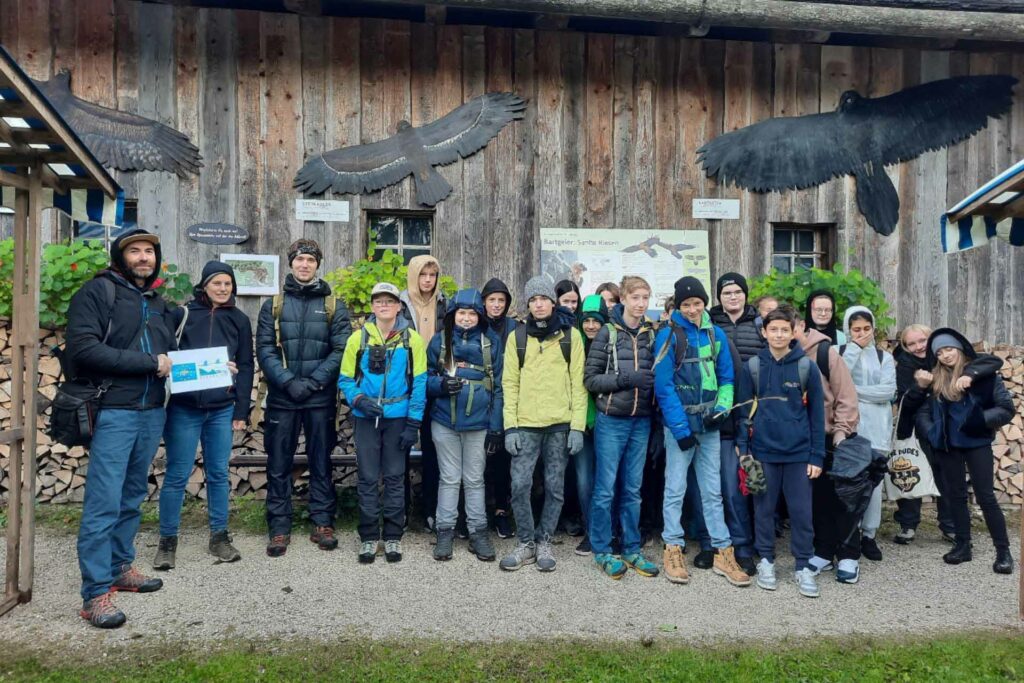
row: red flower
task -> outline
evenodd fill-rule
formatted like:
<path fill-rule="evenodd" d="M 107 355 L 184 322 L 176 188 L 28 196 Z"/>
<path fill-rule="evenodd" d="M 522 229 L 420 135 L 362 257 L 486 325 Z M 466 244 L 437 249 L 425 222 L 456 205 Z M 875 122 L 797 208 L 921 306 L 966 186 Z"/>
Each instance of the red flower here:
<path fill-rule="evenodd" d="M 151 289 L 155 289 L 161 287 L 165 282 L 166 281 L 162 278 L 157 278 L 153 283 L 151 286 Z"/>
<path fill-rule="evenodd" d="M 70 267 L 71 271 L 73 271 L 73 272 L 78 270 L 78 264 L 76 263 L 72 263 Z"/>

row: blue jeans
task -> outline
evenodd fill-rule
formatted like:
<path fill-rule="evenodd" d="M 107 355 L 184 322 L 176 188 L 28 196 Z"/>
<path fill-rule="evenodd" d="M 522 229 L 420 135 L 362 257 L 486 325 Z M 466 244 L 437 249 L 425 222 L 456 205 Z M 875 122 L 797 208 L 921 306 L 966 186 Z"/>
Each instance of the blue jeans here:
<path fill-rule="evenodd" d="M 640 493 L 650 431 L 650 419 L 645 417 L 615 417 L 597 413 L 594 439 L 596 450 L 596 473 L 589 517 L 589 532 L 591 544 L 595 553 L 610 553 L 612 537 L 612 511 L 620 470 L 622 474 L 618 511 L 621 527 L 623 551 L 627 553 L 640 552 L 639 520 L 640 516 Z"/>
<path fill-rule="evenodd" d="M 713 548 L 725 548 L 731 546 L 731 539 L 724 518 L 721 490 L 720 439 L 718 431 L 713 431 L 694 434 L 698 444 L 685 452 L 681 451 L 670 430 L 666 428 L 664 432 L 666 455 L 665 492 L 663 506 L 664 528 L 662 535 L 665 544 L 685 546 L 684 531 L 680 521 L 683 502 L 687 487 L 687 471 L 694 462 L 704 518 Z"/>
<path fill-rule="evenodd" d="M 159 499 L 160 536 L 177 536 L 185 490 L 195 462 L 197 446 L 202 442 L 203 462 L 206 486 L 209 527 L 211 532 L 227 530 L 229 489 L 228 480 L 228 467 L 232 446 L 232 421 L 234 406 L 230 405 L 215 410 L 205 410 L 182 405 L 171 404 L 168 408 L 164 434 L 167 468 Z"/>
<path fill-rule="evenodd" d="M 721 488 L 725 518 L 737 557 L 753 557 L 753 521 L 747 497 L 742 494 L 739 485 L 739 462 L 733 439 L 722 436 L 721 441 Z"/>
<path fill-rule="evenodd" d="M 81 523 L 78 536 L 77 549 L 82 580 L 81 593 L 83 600 L 88 600 L 108 592 L 113 581 L 135 558 L 134 540 L 141 518 L 141 505 L 148 492 L 148 472 L 161 439 L 165 421 L 165 410 L 160 408 L 145 410 L 102 409 L 97 418 L 90 450 Z"/>
<path fill-rule="evenodd" d="M 591 500 L 593 495 L 595 471 L 595 435 L 584 433 L 584 448 L 574 456 L 570 456 L 573 462 L 576 482 L 576 492 L 585 527 L 589 526 Z"/>

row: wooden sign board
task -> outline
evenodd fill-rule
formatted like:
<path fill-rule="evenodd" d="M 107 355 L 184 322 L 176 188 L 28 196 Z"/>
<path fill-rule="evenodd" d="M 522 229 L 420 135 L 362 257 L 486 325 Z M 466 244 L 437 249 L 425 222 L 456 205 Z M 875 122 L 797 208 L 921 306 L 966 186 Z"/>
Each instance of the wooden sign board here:
<path fill-rule="evenodd" d="M 344 200 L 328 200 L 296 199 L 295 210 L 295 219 L 304 221 L 337 222 L 349 222 L 349 202 Z"/>
<path fill-rule="evenodd" d="M 194 241 L 205 244 L 214 245 L 226 245 L 246 242 L 250 236 L 249 231 L 242 227 L 223 223 L 201 223 L 190 226 L 187 230 L 187 236 Z"/>
<path fill-rule="evenodd" d="M 740 215 L 740 201 L 736 199 L 700 198 L 695 198 L 693 201 L 692 211 L 694 219 L 707 219 L 718 220 L 722 219 L 733 220 L 739 219 Z"/>

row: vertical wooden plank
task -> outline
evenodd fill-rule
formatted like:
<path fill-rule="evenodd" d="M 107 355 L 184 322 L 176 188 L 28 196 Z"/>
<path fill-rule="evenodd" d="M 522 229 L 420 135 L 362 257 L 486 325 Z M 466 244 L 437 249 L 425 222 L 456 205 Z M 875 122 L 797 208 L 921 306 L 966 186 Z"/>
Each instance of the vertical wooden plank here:
<path fill-rule="evenodd" d="M 586 37 L 585 90 L 585 119 L 584 123 L 585 143 L 583 153 L 585 164 L 582 192 L 583 198 L 582 226 L 590 227 L 612 227 L 614 219 L 613 150 L 613 107 L 615 94 L 612 89 L 615 39 L 611 35 L 591 34 Z"/>
<path fill-rule="evenodd" d="M 360 143 L 361 111 L 360 78 L 360 20 L 347 18 L 333 18 L 330 23 L 332 28 L 329 90 L 331 99 L 329 107 L 328 127 L 332 132 L 325 149 L 335 149 Z M 350 195 L 343 197 L 350 202 L 350 223 L 340 227 L 334 243 L 344 265 L 364 257 L 363 222 L 361 210 L 361 195 Z"/>
<path fill-rule="evenodd" d="M 176 77 L 177 119 L 175 127 L 191 139 L 199 141 L 202 151 L 217 154 L 211 148 L 203 129 L 200 114 L 203 73 L 199 67 L 202 63 L 209 11 L 186 7 L 175 8 L 176 63 L 177 69 Z M 191 175 L 178 180 L 178 224 L 173 226 L 178 242 L 177 266 L 184 272 L 198 274 L 202 266 L 199 245 L 185 237 L 186 227 L 205 220 L 201 204 L 200 181 L 199 176 Z M 217 173 L 216 160 L 208 159 L 204 163 L 204 179 Z"/>
<path fill-rule="evenodd" d="M 74 0 L 50 0 L 50 19 L 51 25 L 50 32 L 53 49 L 53 57 L 52 72 L 55 73 L 65 69 L 74 71 L 76 67 L 76 43 L 77 19 Z M 4 30 L 13 30 L 12 26 Z M 12 42 L 6 39 L 5 44 Z"/>
<path fill-rule="evenodd" d="M 1018 345 L 1024 344 L 1024 249 L 1018 248 L 1011 249 L 1010 262 L 1011 283 L 1009 287 L 1011 293 L 1008 297 L 1011 311 L 1009 322 L 1010 333 L 1007 342 Z M 1024 108 L 1017 106 L 1010 110 L 1012 159 L 1024 158 Z M 1024 82 L 1024 54 L 1014 54 L 1012 58 L 1012 74 Z"/>
<path fill-rule="evenodd" d="M 116 106 L 113 69 L 114 36 L 113 6 L 111 0 L 78 0 L 75 4 L 76 34 L 75 66 L 72 81 L 72 91 L 78 96 L 95 103 L 110 107 Z"/>
<path fill-rule="evenodd" d="M 383 70 L 381 74 L 383 81 L 382 104 L 385 130 L 384 137 L 396 134 L 398 121 L 410 119 L 410 42 L 409 23 L 402 21 L 387 20 L 383 24 L 384 38 Z M 401 182 L 381 190 L 381 202 L 384 207 L 402 209 L 415 208 L 424 209 L 416 202 L 412 178 L 408 177 Z"/>
<path fill-rule="evenodd" d="M 852 266 L 860 267 L 864 257 L 864 246 L 867 234 L 871 229 L 867 224 L 857 205 L 856 196 L 856 183 L 853 176 L 847 175 L 840 181 L 840 216 L 837 240 L 839 248 L 836 261 L 848 267 Z M 867 94 L 871 77 L 871 54 L 869 48 L 854 48 L 852 54 L 851 78 L 855 83 L 862 84 L 861 94 Z"/>
<path fill-rule="evenodd" d="M 1020 249 L 999 238 L 991 242 L 990 253 L 991 264 L 988 284 L 979 303 L 988 308 L 984 338 L 992 343 L 1007 342 L 1012 334 L 1010 323 L 1013 313 L 1013 296 L 1001 295 L 1012 291 L 1011 252 Z M 1010 114 L 997 119 L 989 119 L 988 127 L 979 133 L 990 141 L 991 147 L 987 178 L 991 178 L 1007 169 L 1021 157 L 1012 157 L 1012 123 Z M 1005 74 L 1012 72 L 1012 56 L 1004 53 L 986 55 L 981 73 Z M 978 186 L 988 181 L 982 180 Z"/>
<path fill-rule="evenodd" d="M 776 45 L 776 94 L 774 104 L 774 116 L 801 116 L 818 112 L 820 104 L 819 84 L 820 70 L 820 45 Z M 772 221 L 807 223 L 814 221 L 817 203 L 817 188 L 810 189 L 769 194 L 769 216 Z"/>
<path fill-rule="evenodd" d="M 450 196 L 435 207 L 432 253 L 444 261 L 443 265 L 448 272 L 461 280 L 465 245 L 464 227 L 465 194 L 463 188 L 463 160 L 437 169 L 454 189 Z M 463 89 L 464 85 L 463 72 L 463 28 L 458 26 L 442 26 L 437 28 L 437 64 L 431 112 L 432 120 L 444 115 L 464 103 Z"/>
<path fill-rule="evenodd" d="M 655 136 L 655 206 L 657 214 L 657 228 L 679 227 L 678 216 L 675 210 L 675 195 L 677 190 L 676 161 L 683 151 L 678 148 L 677 134 L 680 118 L 675 90 L 677 79 L 679 56 L 679 40 L 665 36 L 656 42 L 656 51 Z"/>
<path fill-rule="evenodd" d="M 302 81 L 301 97 L 302 105 L 301 134 L 303 142 L 302 149 L 302 164 L 311 157 L 331 149 L 325 145 L 330 132 L 327 118 L 328 62 L 331 49 L 329 32 L 331 24 L 321 17 L 301 16 L 299 22 L 301 53 Z M 338 250 L 341 226 L 338 222 L 309 221 L 302 224 L 303 237 L 317 241 L 323 251 L 324 259 L 320 269 L 321 275 L 342 265 Z"/>
<path fill-rule="evenodd" d="M 742 209 L 743 224 L 750 230 L 749 252 L 751 256 L 751 276 L 767 272 L 770 268 L 772 239 L 771 228 L 768 218 L 768 195 L 745 191 L 744 195 L 747 208 Z M 748 112 L 750 124 L 770 117 L 773 105 L 774 52 L 771 45 L 763 43 L 754 43 L 753 48 L 752 84 Z"/>
<path fill-rule="evenodd" d="M 562 153 L 564 157 L 564 185 L 561 200 L 566 205 L 566 217 L 569 227 L 581 227 L 583 218 L 583 206 L 582 185 L 585 172 L 585 141 L 579 134 L 584 125 L 585 89 L 584 63 L 585 59 L 585 35 L 570 33 L 560 33 L 560 40 L 562 47 L 561 57 L 562 75 L 565 91 L 562 113 Z"/>
<path fill-rule="evenodd" d="M 850 90 L 866 92 L 866 83 L 858 82 L 858 76 L 866 73 L 854 69 L 854 48 L 847 46 L 838 46 L 826 45 L 821 48 L 821 75 L 819 108 L 821 112 L 835 111 L 843 92 Z M 840 223 L 842 215 L 842 200 L 844 179 L 836 178 L 819 186 L 817 193 L 817 220 L 823 222 Z"/>
<path fill-rule="evenodd" d="M 485 159 L 488 154 L 493 154 L 493 149 L 489 149 L 493 141 L 484 150 L 460 162 L 463 182 L 463 216 L 462 223 L 463 243 L 461 268 L 453 273 L 459 283 L 476 281 L 485 275 L 487 256 L 493 246 L 494 232 L 488 224 L 490 190 L 485 179 Z M 467 101 L 485 93 L 487 57 L 483 27 L 466 27 L 463 31 L 463 100 Z M 499 67 L 507 70 L 511 56 L 507 55 Z"/>
<path fill-rule="evenodd" d="M 236 77 L 236 96 L 237 118 L 235 143 L 238 159 L 238 170 L 235 186 L 237 195 L 236 206 L 236 222 L 250 231 L 250 240 L 242 245 L 222 248 L 224 252 L 272 253 L 265 216 L 266 177 L 264 92 L 265 84 L 263 41 L 259 13 L 254 11 L 234 11 L 234 18 L 237 36 Z M 239 305 L 253 318 L 257 313 L 260 299 L 255 297 L 240 297 Z"/>
<path fill-rule="evenodd" d="M 384 21 L 377 19 L 364 19 L 362 23 L 360 55 L 361 62 L 360 75 L 361 88 L 360 143 L 365 144 L 383 139 L 394 129 L 393 122 L 389 130 L 384 119 L 384 80 L 386 76 L 384 62 Z M 380 191 L 362 195 L 361 205 L 365 209 L 378 209 L 382 207 Z"/>
<path fill-rule="evenodd" d="M 509 244 L 516 244 L 516 238 L 525 235 L 519 224 L 516 210 L 517 194 L 522 189 L 514 172 L 516 165 L 516 128 L 523 124 L 516 122 L 506 127 L 483 151 L 484 171 L 482 180 L 483 204 L 481 214 L 487 223 L 482 225 L 475 220 L 466 220 L 466 228 L 471 240 L 486 237 L 486 248 L 477 272 L 467 272 L 462 282 L 467 286 L 481 287 L 490 277 L 499 277 L 507 284 L 515 276 L 517 264 L 509 249 Z M 511 29 L 486 29 L 487 70 L 485 90 L 489 92 L 515 91 L 514 49 L 515 35 Z M 467 219 L 476 211 L 471 193 L 476 191 L 476 185 L 467 182 Z M 466 97 L 472 93 L 467 89 Z"/>
<path fill-rule="evenodd" d="M 50 77 L 53 52 L 50 34 L 50 0 L 20 0 L 5 3 L 6 7 L 3 22 L 10 25 L 4 32 L 13 32 L 13 43 L 5 34 L 3 43 L 12 54 L 24 71 L 32 78 L 44 80 Z M 7 10 L 12 14 L 7 17 Z"/>
<path fill-rule="evenodd" d="M 947 180 L 944 207 L 948 208 L 961 200 L 979 186 L 974 179 L 968 177 L 967 161 L 969 147 L 967 142 L 947 148 Z M 981 249 L 973 249 L 966 252 L 959 252 L 947 257 L 947 272 L 949 293 L 963 304 L 968 295 L 968 273 L 973 260 Z M 967 305 L 957 305 L 947 308 L 947 324 L 963 332 L 968 333 Z M 952 52 L 949 61 L 949 76 L 954 77 L 969 74 L 968 54 L 961 52 Z"/>
<path fill-rule="evenodd" d="M 748 42 L 730 41 L 725 44 L 723 68 L 724 117 L 723 124 L 724 132 L 732 132 L 750 124 L 751 99 L 755 90 L 753 79 L 753 44 Z M 716 258 L 712 263 L 714 273 L 726 272 L 728 258 L 730 266 L 740 273 L 751 273 L 752 255 L 747 247 L 748 240 L 761 226 L 751 225 L 749 213 L 751 209 L 750 200 L 741 189 L 733 185 L 721 188 L 721 195 L 726 198 L 739 199 L 741 206 L 740 221 L 721 221 L 717 230 L 713 233 Z"/>
<path fill-rule="evenodd" d="M 562 200 L 565 184 L 565 159 L 562 154 L 563 136 L 564 135 L 562 113 L 566 96 L 561 70 L 562 60 L 562 46 L 559 34 L 551 31 L 537 31 L 536 38 L 537 96 L 536 101 L 536 175 L 535 194 L 539 229 L 570 226 L 566 205 Z"/>
<path fill-rule="evenodd" d="M 138 60 L 139 48 L 138 3 L 128 0 L 115 0 L 116 49 L 115 60 L 115 87 L 117 108 L 123 112 L 138 113 L 139 83 Z M 138 195 L 137 172 L 117 172 L 114 177 L 124 190 L 126 198 L 137 199 Z"/>
<path fill-rule="evenodd" d="M 651 228 L 661 225 L 656 207 L 656 133 L 655 129 L 656 113 L 656 99 L 658 90 L 656 58 L 657 50 L 657 39 L 639 36 L 636 40 L 636 53 L 634 61 L 635 103 L 631 145 L 632 171 L 628 188 L 632 222 L 624 226 L 638 229 Z"/>
<path fill-rule="evenodd" d="M 538 105 L 539 99 L 536 63 L 536 33 L 531 30 L 516 30 L 515 34 L 514 53 L 514 90 L 529 101 L 523 120 L 513 125 L 515 154 L 512 179 L 515 223 L 514 228 L 520 242 L 511 242 L 519 247 L 512 250 L 514 267 L 511 278 L 506 283 L 512 293 L 513 310 L 522 310 L 523 306 L 517 293 L 521 292 L 527 278 L 539 270 L 540 256 L 539 221 L 535 205 L 536 182 L 534 171 L 537 157 L 536 134 L 538 127 Z"/>
<path fill-rule="evenodd" d="M 613 210 L 610 218 L 612 226 L 618 229 L 634 227 L 635 218 L 631 188 L 631 178 L 636 172 L 633 161 L 635 118 L 635 97 L 634 84 L 636 45 L 636 38 L 629 36 L 615 36 L 613 46 L 612 100 L 612 171 L 611 186 L 608 191 L 612 194 Z"/>

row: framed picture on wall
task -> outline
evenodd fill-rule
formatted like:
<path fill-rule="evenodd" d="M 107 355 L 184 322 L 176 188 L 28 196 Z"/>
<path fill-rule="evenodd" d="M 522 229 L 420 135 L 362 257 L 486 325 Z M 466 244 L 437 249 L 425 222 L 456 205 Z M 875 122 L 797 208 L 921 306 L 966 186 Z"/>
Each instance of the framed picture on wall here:
<path fill-rule="evenodd" d="M 279 289 L 279 256 L 235 253 L 221 253 L 218 260 L 232 267 L 234 271 L 239 295 L 261 295 L 272 296 L 277 294 Z"/>

